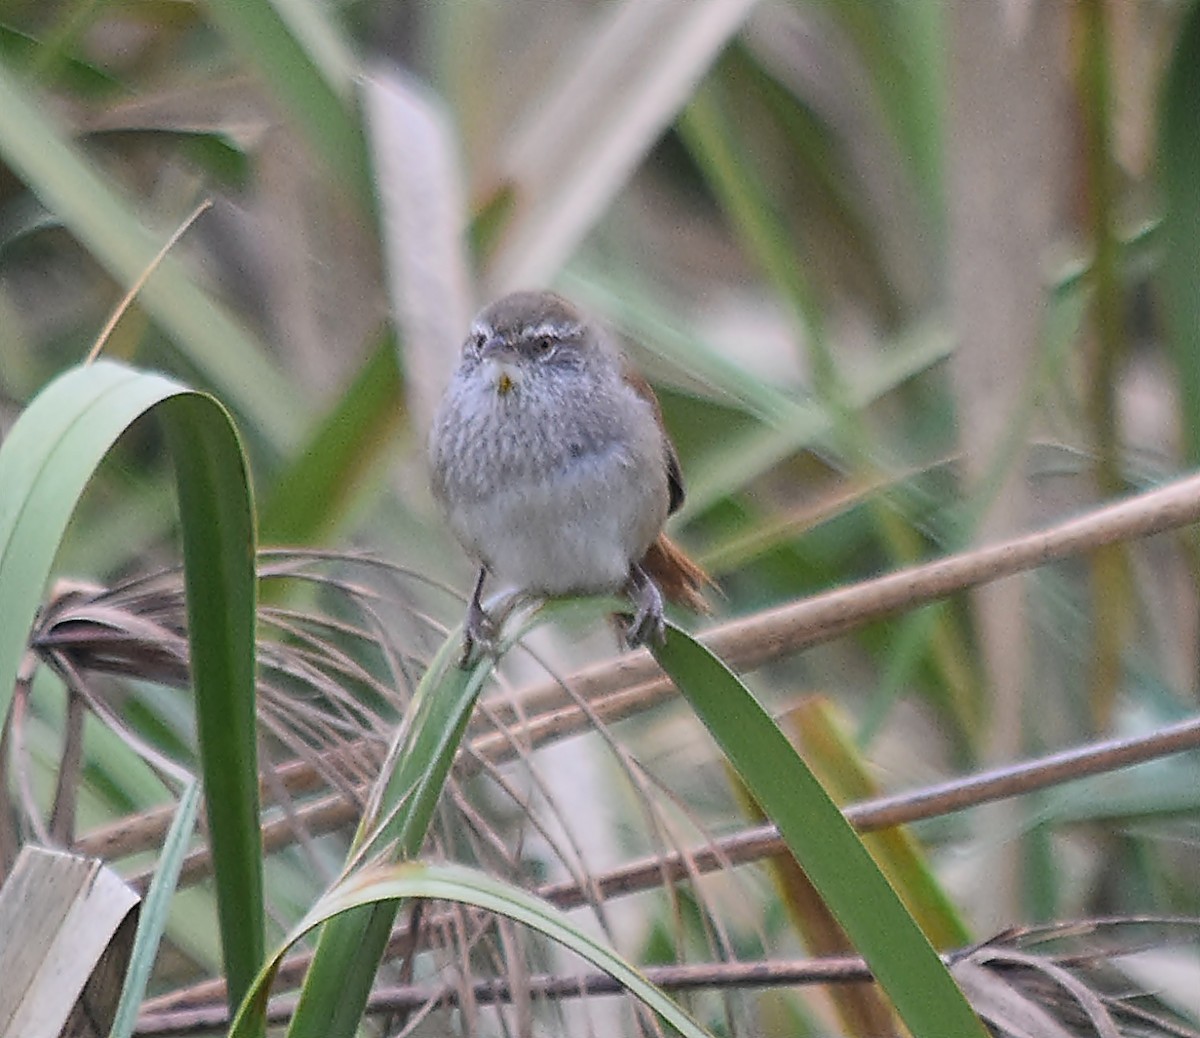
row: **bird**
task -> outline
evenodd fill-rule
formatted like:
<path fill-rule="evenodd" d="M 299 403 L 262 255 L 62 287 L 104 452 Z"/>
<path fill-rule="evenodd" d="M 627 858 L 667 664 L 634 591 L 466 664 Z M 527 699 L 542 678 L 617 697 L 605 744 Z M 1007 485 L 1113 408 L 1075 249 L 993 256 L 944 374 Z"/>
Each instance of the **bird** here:
<path fill-rule="evenodd" d="M 615 593 L 629 596 L 634 611 L 621 630 L 628 647 L 665 639 L 664 599 L 698 612 L 708 611 L 704 589 L 713 583 L 704 570 L 662 531 L 668 517 L 683 504 L 685 492 L 679 461 L 652 388 L 630 366 L 609 332 L 565 298 L 549 290 L 510 293 L 485 307 L 473 320 L 453 376 L 433 415 L 428 446 L 431 487 L 454 535 L 480 566 L 464 624 L 464 664 L 478 650 L 493 649 L 500 632 L 480 599 L 489 574 L 522 595 L 541 597 Z"/>

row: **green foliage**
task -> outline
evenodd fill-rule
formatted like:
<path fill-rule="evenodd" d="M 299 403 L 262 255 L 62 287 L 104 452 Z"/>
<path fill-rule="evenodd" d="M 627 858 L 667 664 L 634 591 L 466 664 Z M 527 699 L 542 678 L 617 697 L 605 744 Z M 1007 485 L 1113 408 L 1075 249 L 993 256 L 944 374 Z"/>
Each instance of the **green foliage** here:
<path fill-rule="evenodd" d="M 1163 91 L 1159 150 L 1164 207 L 1163 243 L 1164 259 L 1160 275 L 1168 333 L 1181 393 L 1180 407 L 1187 461 L 1193 465 L 1200 461 L 1200 363 L 1200 310 L 1196 288 L 1196 273 L 1200 266 L 1200 192 L 1196 191 L 1200 171 L 1200 136 L 1197 132 L 1200 109 L 1200 7 L 1192 3 L 1187 10 L 1176 43 Z"/>
<path fill-rule="evenodd" d="M 679 629 L 672 627 L 664 644 L 654 650 L 654 655 L 713 735 L 759 806 L 776 825 L 789 850 L 853 942 L 913 1035 L 982 1035 L 986 1033 L 943 964 L 832 800 L 776 725 L 741 682 L 715 656 Z"/>
<path fill-rule="evenodd" d="M 488 658 L 465 670 L 454 663 L 461 652 L 461 634 L 456 631 L 448 637 L 424 676 L 398 734 L 375 792 L 360 822 L 351 853 L 354 859 L 372 859 L 383 853 L 402 860 L 417 857 L 425 843 L 430 820 L 459 747 L 471 710 L 493 665 Z M 289 1032 L 295 1035 L 353 1036 L 358 1026 L 399 906 L 393 901 L 372 898 L 358 908 L 339 914 L 324 929 Z"/>
<path fill-rule="evenodd" d="M 162 419 L 171 438 L 178 483 L 187 588 L 192 677 L 201 731 L 200 752 L 217 880 L 225 960 L 231 1000 L 236 1004 L 264 956 L 264 921 L 258 817 L 258 781 L 254 670 L 255 575 L 252 505 L 244 457 L 227 413 L 213 398 L 161 377 L 105 361 L 65 372 L 33 401 L 0 447 L 0 486 L 5 507 L 0 519 L 0 600 L 6 635 L 0 646 L 0 685 L 5 718 L 34 617 L 41 603 L 54 556 L 84 487 L 117 438 L 135 421 L 152 410 Z M 146 926 L 161 927 L 161 914 L 148 913 Z"/>

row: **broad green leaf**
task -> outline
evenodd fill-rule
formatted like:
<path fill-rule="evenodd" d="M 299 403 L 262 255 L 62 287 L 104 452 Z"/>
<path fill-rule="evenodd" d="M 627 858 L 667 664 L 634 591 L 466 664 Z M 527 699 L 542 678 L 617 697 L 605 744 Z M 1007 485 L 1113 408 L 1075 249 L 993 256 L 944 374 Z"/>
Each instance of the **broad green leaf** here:
<path fill-rule="evenodd" d="M 0 592 L 0 718 L 6 717 L 15 679 L 31 627 L 49 576 L 51 564 L 77 500 L 92 473 L 121 432 L 145 410 L 183 388 L 166 379 L 141 375 L 121 366 L 105 362 L 61 376 L 44 389 L 14 425 L 0 446 Z"/>
<path fill-rule="evenodd" d="M 194 691 L 201 735 L 201 754 L 227 976 L 234 1006 L 260 965 L 265 951 L 259 834 L 254 687 L 255 582 L 253 513 L 245 458 L 227 412 L 214 399 L 164 377 L 103 361 L 69 370 L 47 386 L 26 409 L 0 447 L 0 719 L 6 717 L 28 636 L 66 526 L 92 473 L 122 433 L 141 416 L 152 411 L 162 420 L 173 450 L 179 491 Z"/>
<path fill-rule="evenodd" d="M 678 628 L 670 627 L 666 642 L 651 651 L 710 731 L 763 811 L 777 826 L 788 848 L 873 972 L 915 1038 L 982 1037 L 986 1032 L 939 958 L 843 816 L 770 717 L 742 683 L 716 656 Z"/>
<path fill-rule="evenodd" d="M 867 835 L 863 841 L 935 947 L 945 950 L 966 945 L 973 939 L 960 915 L 938 882 L 919 844 L 907 827 L 896 827 Z M 858 749 L 847 735 L 835 704 L 821 695 L 804 699 L 786 715 L 785 729 L 796 737 L 805 760 L 839 804 L 863 802 L 882 795 Z"/>
<path fill-rule="evenodd" d="M 196 704 L 210 848 L 213 856 L 230 1006 L 237 1005 L 248 981 L 265 955 L 262 895 L 262 848 L 259 821 L 255 652 L 256 576 L 254 514 L 245 459 L 228 415 L 209 397 L 191 393 L 172 400 L 166 429 L 175 464 L 184 538 L 183 542 L 192 679 Z M 215 410 L 225 421 L 214 421 Z"/>

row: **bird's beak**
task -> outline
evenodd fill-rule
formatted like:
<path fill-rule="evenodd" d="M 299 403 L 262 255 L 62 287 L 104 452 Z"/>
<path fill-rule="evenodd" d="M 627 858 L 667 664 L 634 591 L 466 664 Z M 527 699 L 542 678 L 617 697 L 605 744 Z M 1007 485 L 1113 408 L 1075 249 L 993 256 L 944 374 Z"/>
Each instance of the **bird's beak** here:
<path fill-rule="evenodd" d="M 483 345 L 480 355 L 497 391 L 498 395 L 504 396 L 514 389 L 521 379 L 520 359 L 517 353 L 499 340 L 491 339 Z"/>

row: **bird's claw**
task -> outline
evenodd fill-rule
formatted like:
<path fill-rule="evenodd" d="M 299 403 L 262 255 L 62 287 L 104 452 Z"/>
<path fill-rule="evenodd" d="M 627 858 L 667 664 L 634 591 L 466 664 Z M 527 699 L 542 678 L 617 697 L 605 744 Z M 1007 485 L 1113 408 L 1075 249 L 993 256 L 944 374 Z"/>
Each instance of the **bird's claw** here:
<path fill-rule="evenodd" d="M 499 638 L 499 626 L 476 599 L 469 605 L 464 625 L 463 649 L 459 664 L 462 669 L 468 669 L 485 656 L 496 652 Z"/>
<path fill-rule="evenodd" d="M 629 648 L 637 648 L 652 640 L 661 645 L 666 641 L 666 623 L 662 596 L 656 584 L 637 566 L 631 576 L 629 591 L 637 609 L 624 630 L 624 641 Z"/>
<path fill-rule="evenodd" d="M 485 656 L 490 654 L 495 656 L 498 646 L 500 625 L 483 607 L 481 598 L 484 581 L 487 573 L 486 567 L 481 567 L 471 597 L 464 622 L 463 648 L 459 663 L 460 669 L 468 669 Z"/>

